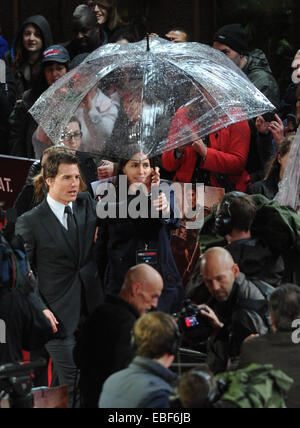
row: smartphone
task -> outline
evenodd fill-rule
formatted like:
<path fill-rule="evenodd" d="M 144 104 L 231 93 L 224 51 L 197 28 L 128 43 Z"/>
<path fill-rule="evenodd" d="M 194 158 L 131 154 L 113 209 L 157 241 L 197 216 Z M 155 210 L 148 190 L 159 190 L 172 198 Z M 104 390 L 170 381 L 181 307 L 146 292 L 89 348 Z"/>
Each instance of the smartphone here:
<path fill-rule="evenodd" d="M 276 117 L 274 116 L 278 113 L 275 111 L 266 113 L 262 116 L 265 120 L 267 122 L 269 122 L 276 121 Z"/>

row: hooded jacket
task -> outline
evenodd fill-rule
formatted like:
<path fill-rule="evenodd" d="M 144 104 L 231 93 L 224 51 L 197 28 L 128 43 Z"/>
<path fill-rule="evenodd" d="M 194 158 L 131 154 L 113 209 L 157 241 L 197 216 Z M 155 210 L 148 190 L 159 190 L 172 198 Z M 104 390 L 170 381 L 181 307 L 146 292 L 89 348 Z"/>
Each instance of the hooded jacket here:
<path fill-rule="evenodd" d="M 44 17 L 40 15 L 36 15 L 28 18 L 23 22 L 16 35 L 12 45 L 11 50 L 5 57 L 6 62 L 11 66 L 16 57 L 18 48 L 21 46 L 23 56 L 22 61 L 19 67 L 15 72 L 15 76 L 17 89 L 17 94 L 18 98 L 22 98 L 24 92 L 32 87 L 32 81 L 35 74 L 39 72 L 39 70 L 35 71 L 34 76 L 32 72 L 31 67 L 27 62 L 26 57 L 24 54 L 23 42 L 22 37 L 24 29 L 27 25 L 32 24 L 39 28 L 42 35 L 43 41 L 43 47 L 41 51 L 41 58 L 42 56 L 42 52 L 48 47 L 53 44 L 53 38 L 51 28 L 48 22 Z"/>
<path fill-rule="evenodd" d="M 277 83 L 273 75 L 267 58 L 263 51 L 256 49 L 250 53 L 247 58 L 247 62 L 245 66 L 242 70 L 253 84 L 276 106 L 280 104 L 280 91 Z"/>

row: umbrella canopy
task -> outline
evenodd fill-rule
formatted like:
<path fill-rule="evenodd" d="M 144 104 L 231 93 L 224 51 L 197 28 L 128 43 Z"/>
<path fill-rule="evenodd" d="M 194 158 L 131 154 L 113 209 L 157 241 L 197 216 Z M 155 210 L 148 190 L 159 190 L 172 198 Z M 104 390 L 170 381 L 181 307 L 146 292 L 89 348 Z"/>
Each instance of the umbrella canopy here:
<path fill-rule="evenodd" d="M 258 116 L 275 108 L 261 92 L 257 90 L 242 71 L 228 58 L 222 53 L 208 46 L 197 43 L 172 43 L 159 38 L 152 38 L 148 47 L 146 41 L 124 45 L 116 44 L 109 44 L 98 49 L 86 58 L 83 63 L 61 78 L 42 95 L 32 108 L 30 112 L 54 145 L 61 144 L 66 127 L 74 116 L 80 121 L 82 129 L 82 140 L 80 150 L 92 152 L 102 156 L 125 157 L 131 146 L 138 144 L 142 153 L 152 157 L 194 141 L 231 124 Z M 175 136 L 168 138 L 171 122 L 176 119 L 176 111 L 185 105 L 192 113 L 192 126 L 181 127 Z"/>
<path fill-rule="evenodd" d="M 299 127 L 297 133 L 291 147 L 287 163 L 282 181 L 279 184 L 279 191 L 274 199 L 281 205 L 290 206 L 300 214 L 300 129 Z"/>

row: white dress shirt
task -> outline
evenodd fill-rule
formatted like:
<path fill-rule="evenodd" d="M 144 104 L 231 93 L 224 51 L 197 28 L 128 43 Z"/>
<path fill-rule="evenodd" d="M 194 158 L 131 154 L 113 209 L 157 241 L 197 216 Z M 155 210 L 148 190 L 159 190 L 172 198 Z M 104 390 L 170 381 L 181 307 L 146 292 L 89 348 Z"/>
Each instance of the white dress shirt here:
<path fill-rule="evenodd" d="M 68 230 L 67 221 L 67 216 L 68 216 L 65 212 L 66 205 L 63 204 L 55 200 L 48 194 L 47 197 L 47 202 L 50 207 L 50 208 L 55 215 L 63 226 L 64 226 L 66 230 Z M 68 205 L 71 209 L 73 213 L 73 203 L 71 202 Z"/>

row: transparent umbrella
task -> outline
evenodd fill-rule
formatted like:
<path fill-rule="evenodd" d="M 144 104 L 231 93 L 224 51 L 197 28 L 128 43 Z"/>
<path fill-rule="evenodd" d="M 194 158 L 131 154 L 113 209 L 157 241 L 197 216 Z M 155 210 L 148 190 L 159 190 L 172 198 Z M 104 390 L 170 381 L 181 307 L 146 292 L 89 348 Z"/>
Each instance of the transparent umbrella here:
<path fill-rule="evenodd" d="M 206 45 L 195 43 L 172 43 L 159 38 L 155 38 L 125 45 L 109 44 L 100 48 L 87 57 L 83 63 L 63 77 L 48 89 L 29 111 L 54 145 L 61 144 L 65 137 L 68 124 L 75 118 L 80 122 L 82 134 L 80 150 L 116 158 L 125 157 L 132 144 L 138 144 L 142 153 L 152 157 L 189 143 L 236 122 L 252 118 L 274 109 L 274 107 L 261 92 L 257 90 L 240 69 L 222 53 Z M 193 112 L 192 119 L 187 126 L 182 126 L 169 138 L 170 125 L 176 118 L 176 112 L 184 106 Z"/>
<path fill-rule="evenodd" d="M 274 199 L 281 205 L 290 206 L 300 214 L 300 129 L 299 127 L 290 151 L 288 160 L 282 181 L 279 184 L 279 191 Z"/>

